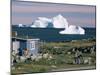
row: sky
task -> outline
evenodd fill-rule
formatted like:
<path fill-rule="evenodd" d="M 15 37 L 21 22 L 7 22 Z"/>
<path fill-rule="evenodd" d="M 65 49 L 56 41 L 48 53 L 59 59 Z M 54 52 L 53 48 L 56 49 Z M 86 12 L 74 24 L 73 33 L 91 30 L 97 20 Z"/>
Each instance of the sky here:
<path fill-rule="evenodd" d="M 19 23 L 24 24 L 32 24 L 33 21 L 34 23 L 35 19 L 36 21 L 38 17 L 44 17 L 51 18 L 58 15 L 59 14 L 60 14 L 67 19 L 67 20 L 70 26 L 71 25 L 75 25 L 85 27 L 95 27 L 96 22 L 95 19 L 96 14 L 95 16 L 96 11 L 95 10 L 95 6 L 83 5 L 77 5 L 67 4 L 63 4 L 47 3 L 31 2 L 25 2 L 15 1 L 13 0 L 12 3 L 12 11 L 11 9 L 12 13 L 11 12 L 12 16 L 11 17 L 12 21 L 12 25 L 21 24 Z"/>

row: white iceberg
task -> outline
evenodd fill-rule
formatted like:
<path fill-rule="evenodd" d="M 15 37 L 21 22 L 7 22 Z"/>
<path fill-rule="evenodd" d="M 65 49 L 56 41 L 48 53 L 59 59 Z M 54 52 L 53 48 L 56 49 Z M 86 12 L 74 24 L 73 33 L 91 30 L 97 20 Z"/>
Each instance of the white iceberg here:
<path fill-rule="evenodd" d="M 30 27 L 41 28 L 46 28 L 48 24 L 46 21 L 42 21 L 41 23 L 41 20 L 37 20 L 33 23 L 35 24 Z"/>
<path fill-rule="evenodd" d="M 30 27 L 37 28 L 45 28 L 49 27 L 49 23 L 51 23 L 53 25 L 52 28 L 66 28 L 64 30 L 59 32 L 61 34 L 85 34 L 85 31 L 82 27 L 73 25 L 69 25 L 67 19 L 65 18 L 60 14 L 50 19 L 45 17 L 38 17 L 38 20 L 35 20 L 34 24 Z"/>
<path fill-rule="evenodd" d="M 38 17 L 37 21 L 36 19 L 33 25 L 31 25 L 31 27 L 36 28 L 45 28 L 49 27 L 49 23 L 52 23 L 53 24 L 52 28 L 66 28 L 64 27 L 68 26 L 68 22 L 67 21 L 63 16 L 59 14 L 58 16 L 57 14 L 57 16 L 50 19 L 45 17 Z"/>
<path fill-rule="evenodd" d="M 24 27 L 23 24 L 19 24 L 18 27 Z"/>
<path fill-rule="evenodd" d="M 48 22 L 52 22 L 52 19 L 50 19 L 43 17 L 38 17 L 39 20 Z"/>
<path fill-rule="evenodd" d="M 68 22 L 67 21 L 63 16 L 59 14 L 58 16 L 54 17 L 53 18 L 52 22 L 53 20 L 53 27 L 56 28 L 66 28 L 64 27 L 68 26 Z"/>
<path fill-rule="evenodd" d="M 58 32 L 61 34 L 85 34 L 85 30 L 79 26 L 71 25 L 67 28 L 65 28 L 65 30 Z"/>
<path fill-rule="evenodd" d="M 49 22 L 53 21 L 52 20 L 44 17 L 38 17 L 38 20 L 35 20 L 34 24 L 30 27 L 37 28 L 47 28 Z"/>

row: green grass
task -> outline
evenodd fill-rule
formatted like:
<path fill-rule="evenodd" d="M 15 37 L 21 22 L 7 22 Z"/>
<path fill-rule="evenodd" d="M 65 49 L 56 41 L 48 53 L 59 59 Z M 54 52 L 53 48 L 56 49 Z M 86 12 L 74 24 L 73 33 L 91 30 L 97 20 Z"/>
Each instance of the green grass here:
<path fill-rule="evenodd" d="M 13 75 L 18 74 L 16 75 L 26 73 L 26 74 L 29 73 L 40 73 L 49 72 L 55 69 L 55 70 L 60 69 L 74 68 L 77 67 L 83 67 L 87 66 L 85 67 L 90 66 L 94 66 L 92 65 L 87 65 L 89 64 L 85 65 L 81 64 L 79 65 L 65 64 L 58 64 L 60 65 L 56 64 L 56 66 L 55 64 L 56 68 L 53 68 L 52 65 L 44 65 L 30 64 L 24 64 L 24 62 L 22 67 L 19 68 L 21 69 L 18 69 L 18 67 L 14 70 L 12 70 L 12 73 Z"/>
<path fill-rule="evenodd" d="M 15 70 L 12 70 L 12 74 L 16 74 L 29 73 L 37 73 L 48 72 L 46 71 L 50 70 L 50 67 L 46 65 L 45 67 L 45 65 L 41 65 L 31 64 L 27 64 L 23 63 L 22 65 L 18 66 L 17 66 Z M 19 62 L 19 64 L 20 64 L 20 63 Z"/>
<path fill-rule="evenodd" d="M 46 43 L 44 44 L 48 47 L 52 46 L 51 47 L 55 46 L 60 47 L 77 47 L 90 46 L 95 44 L 95 41 L 86 41 L 78 40 L 74 42 L 56 42 Z"/>
<path fill-rule="evenodd" d="M 44 45 L 41 49 L 43 53 L 48 53 L 52 55 L 53 59 L 47 60 L 49 59 L 41 59 L 38 61 L 29 61 L 26 63 L 19 63 L 15 64 L 15 69 L 11 71 L 13 72 L 10 72 L 14 75 L 16 74 L 27 73 L 36 73 L 49 72 L 53 70 L 51 69 L 63 69 L 70 68 L 74 67 L 72 68 L 77 67 L 90 66 L 94 65 L 95 67 L 95 64 L 87 65 L 89 64 L 81 64 L 79 65 L 73 64 L 74 58 L 74 54 L 70 54 L 70 55 L 67 54 L 68 50 L 74 47 L 85 47 L 95 45 L 95 41 L 82 41 L 78 40 L 80 41 L 68 42 L 63 42 L 55 43 L 57 42 L 45 43 Z M 83 57 L 88 58 L 86 57 L 91 57 L 93 62 L 97 61 L 96 60 L 96 55 L 94 55 L 85 53 L 84 52 Z M 57 49 L 53 47 L 62 47 L 60 48 L 59 48 Z M 56 67 L 53 67 L 54 66 Z"/>
<path fill-rule="evenodd" d="M 12 74 L 16 74 L 27 73 L 36 73 L 49 72 L 53 70 L 51 69 L 63 69 L 75 67 L 90 66 L 92 65 L 85 64 L 81 64 L 79 65 L 73 64 L 73 59 L 74 61 L 73 55 L 69 55 L 65 54 L 66 55 L 62 54 L 58 54 L 60 55 L 53 55 L 53 59 L 50 60 L 46 59 L 42 59 L 38 61 L 35 61 L 27 63 L 19 63 L 15 64 L 15 68 L 17 69 L 13 70 L 12 69 Z M 52 67 L 52 65 L 55 66 L 57 67 Z M 91 64 L 94 65 L 96 64 Z M 19 68 L 20 66 L 20 70 Z"/>

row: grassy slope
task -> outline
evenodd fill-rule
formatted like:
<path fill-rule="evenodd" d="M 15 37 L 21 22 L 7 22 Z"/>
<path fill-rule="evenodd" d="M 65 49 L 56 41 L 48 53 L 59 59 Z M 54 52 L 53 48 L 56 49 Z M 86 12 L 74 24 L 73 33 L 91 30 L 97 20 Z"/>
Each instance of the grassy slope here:
<path fill-rule="evenodd" d="M 44 72 L 48 72 L 53 70 L 51 69 L 55 69 L 68 68 L 77 67 L 88 66 L 92 66 L 96 64 L 89 65 L 87 64 L 83 65 L 85 64 L 78 65 L 74 65 L 72 64 L 73 60 L 73 55 L 63 54 L 56 55 L 58 54 L 56 54 L 54 55 L 53 56 L 54 59 L 50 60 L 44 59 L 41 60 L 36 62 L 22 63 L 17 63 L 15 67 L 17 69 L 13 70 L 12 69 L 12 74 L 14 74 L 19 73 L 17 74 L 22 73 L 33 73 Z M 45 43 L 45 46 L 50 47 L 55 47 L 53 46 L 60 47 L 67 47 L 67 49 L 69 49 L 75 47 L 82 47 L 95 45 L 95 41 L 82 41 L 78 40 L 80 41 L 68 42 L 61 42 L 57 43 L 53 42 L 49 43 Z M 84 54 L 84 56 L 89 57 L 89 56 L 94 57 L 96 57 L 89 54 Z M 54 66 L 56 67 L 53 67 Z"/>

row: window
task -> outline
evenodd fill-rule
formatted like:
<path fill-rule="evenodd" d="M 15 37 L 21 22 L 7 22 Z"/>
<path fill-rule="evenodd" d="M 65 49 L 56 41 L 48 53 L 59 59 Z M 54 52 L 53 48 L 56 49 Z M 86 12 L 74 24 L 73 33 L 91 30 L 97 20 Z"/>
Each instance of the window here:
<path fill-rule="evenodd" d="M 30 43 L 30 47 L 31 49 L 35 49 L 35 41 L 31 41 Z"/>

